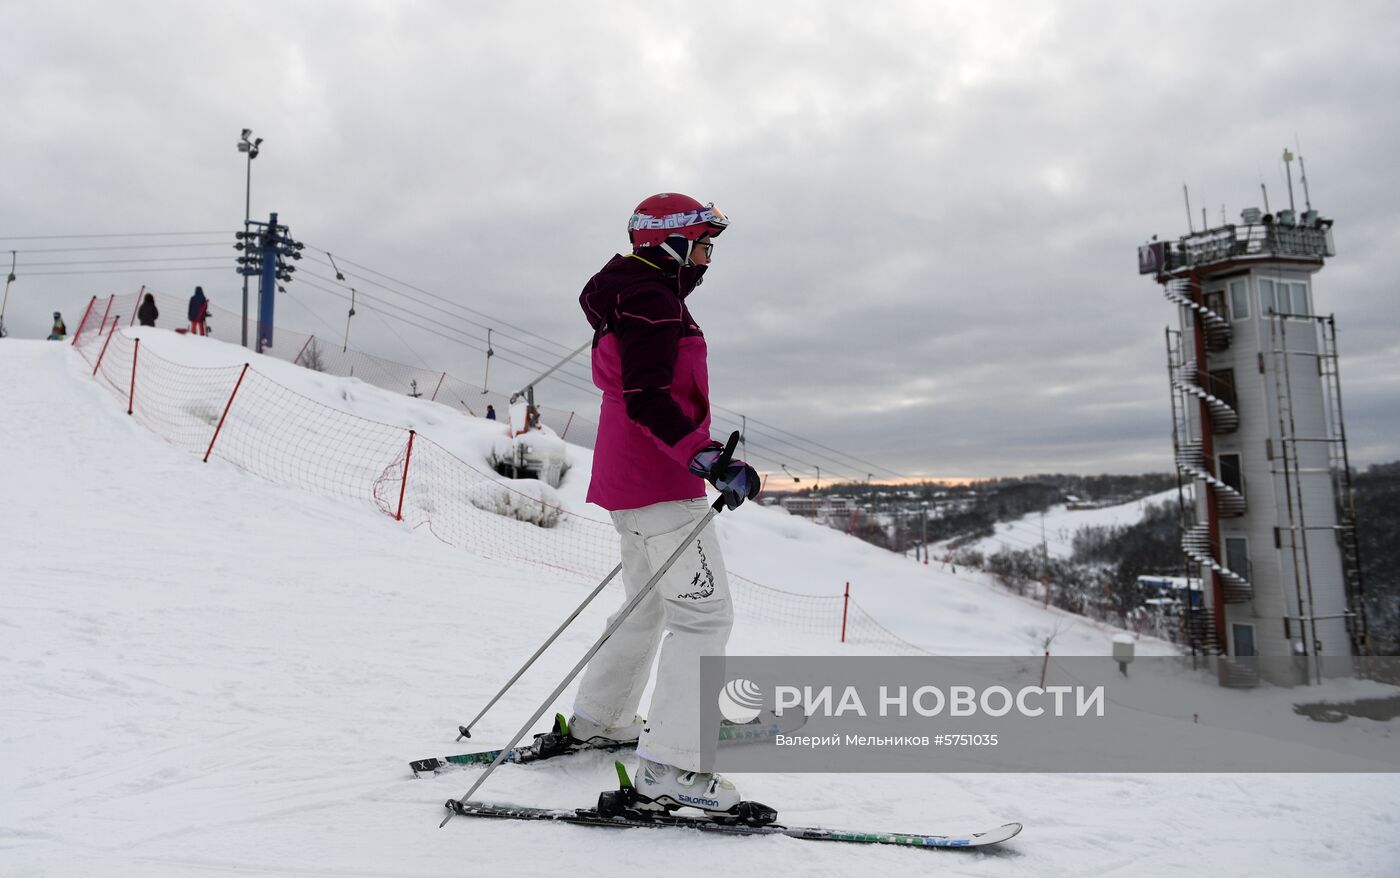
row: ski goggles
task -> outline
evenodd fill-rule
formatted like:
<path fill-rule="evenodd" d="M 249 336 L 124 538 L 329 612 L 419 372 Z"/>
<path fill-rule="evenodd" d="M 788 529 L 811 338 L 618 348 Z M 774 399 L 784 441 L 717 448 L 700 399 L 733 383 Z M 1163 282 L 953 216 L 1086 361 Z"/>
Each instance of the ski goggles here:
<path fill-rule="evenodd" d="M 629 223 L 629 230 L 681 229 L 699 225 L 709 225 L 721 231 L 729 225 L 728 217 L 711 202 L 699 210 L 686 211 L 655 217 L 639 213 L 633 215 Z"/>

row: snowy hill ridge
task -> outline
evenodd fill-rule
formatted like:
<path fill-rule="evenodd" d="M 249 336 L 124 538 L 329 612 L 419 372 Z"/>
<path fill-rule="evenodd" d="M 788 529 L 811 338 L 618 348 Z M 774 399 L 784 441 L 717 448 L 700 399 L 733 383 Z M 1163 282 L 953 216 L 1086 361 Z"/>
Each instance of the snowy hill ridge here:
<path fill-rule="evenodd" d="M 508 409 L 509 396 L 445 371 L 406 364 L 337 343 L 327 344 L 319 337 L 278 326 L 275 346 L 267 350 L 265 356 L 338 377 L 353 377 L 397 395 L 419 394 L 424 399 L 438 402 L 476 417 L 483 415 L 489 403 L 502 413 Z M 75 334 L 81 337 L 91 331 L 101 332 L 115 322 L 134 328 L 137 309 L 143 294 L 151 294 L 166 314 L 182 312 L 186 297 L 173 295 L 145 285 L 139 292 L 109 295 L 105 300 L 94 297 Z M 539 404 L 542 423 L 576 444 L 591 448 L 596 440 L 597 423 L 585 414 Z M 240 344 L 242 317 L 237 312 L 210 303 L 207 327 L 210 337 L 235 345 Z"/>

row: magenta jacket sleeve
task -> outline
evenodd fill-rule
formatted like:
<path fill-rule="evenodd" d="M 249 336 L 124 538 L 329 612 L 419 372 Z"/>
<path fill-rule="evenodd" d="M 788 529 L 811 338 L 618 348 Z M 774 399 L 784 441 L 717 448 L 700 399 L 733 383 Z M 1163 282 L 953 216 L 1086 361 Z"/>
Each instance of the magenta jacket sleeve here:
<path fill-rule="evenodd" d="M 623 392 L 627 416 L 651 432 L 669 456 L 685 467 L 694 453 L 710 441 L 708 433 L 700 430 L 698 424 L 684 412 L 670 391 L 684 326 L 682 304 L 674 294 L 658 285 L 647 284 L 627 290 L 617 300 L 615 330 L 618 343 Z"/>

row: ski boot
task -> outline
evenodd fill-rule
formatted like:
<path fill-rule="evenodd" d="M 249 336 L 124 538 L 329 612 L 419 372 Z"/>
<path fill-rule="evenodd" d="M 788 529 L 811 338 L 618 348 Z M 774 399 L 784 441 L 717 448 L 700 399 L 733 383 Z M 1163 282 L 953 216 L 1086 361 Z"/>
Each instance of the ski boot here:
<path fill-rule="evenodd" d="M 567 721 L 562 714 L 556 714 L 553 729 L 549 732 L 536 735 L 531 748 L 538 757 L 545 758 L 582 748 L 606 750 L 635 744 L 640 734 L 644 722 L 641 717 L 636 717 L 631 725 L 617 728 L 605 728 L 577 714 Z"/>
<path fill-rule="evenodd" d="M 619 790 L 600 793 L 597 811 L 603 817 L 621 816 L 630 819 L 664 818 L 680 807 L 698 808 L 713 821 L 727 823 L 740 823 L 757 826 L 774 822 L 778 814 L 774 809 L 756 802 L 742 800 L 736 786 L 721 775 L 690 771 L 640 758 L 638 777 L 639 788 L 633 784 L 621 762 L 615 762 L 620 784 Z"/>

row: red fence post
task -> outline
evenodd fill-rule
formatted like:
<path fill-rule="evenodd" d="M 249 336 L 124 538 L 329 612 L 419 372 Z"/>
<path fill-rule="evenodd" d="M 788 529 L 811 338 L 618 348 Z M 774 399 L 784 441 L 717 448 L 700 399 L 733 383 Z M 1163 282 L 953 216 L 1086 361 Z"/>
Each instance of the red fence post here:
<path fill-rule="evenodd" d="M 140 307 L 142 298 L 144 294 L 144 286 L 143 284 L 138 292 L 136 304 L 133 308 L 133 313 L 128 325 L 133 327 L 135 324 Z"/>
<path fill-rule="evenodd" d="M 415 430 L 409 430 L 409 439 L 406 452 L 400 495 L 396 516 L 396 520 L 402 521 L 402 510 L 407 481 L 409 464 L 414 440 Z"/>
<path fill-rule="evenodd" d="M 99 369 L 106 350 L 117 327 L 116 328 L 115 322 L 103 345 L 93 369 L 93 376 L 95 377 Z"/>
<path fill-rule="evenodd" d="M 115 296 L 114 294 L 109 295 L 109 299 L 104 311 L 99 330 L 100 332 L 106 329 L 106 321 L 107 317 L 110 312 Z"/>
<path fill-rule="evenodd" d="M 577 412 L 571 411 L 569 417 L 569 418 L 563 431 L 560 435 L 561 440 L 565 437 L 576 413 Z"/>
<path fill-rule="evenodd" d="M 134 390 L 136 379 L 137 358 L 139 353 L 139 338 L 137 338 L 134 345 L 132 367 L 131 382 L 129 394 L 128 415 L 133 414 L 134 394 Z M 116 327 L 114 320 L 114 330 Z"/>
<path fill-rule="evenodd" d="M 847 619 L 849 604 L 850 584 L 848 580 L 845 585 L 845 591 L 843 603 L 843 610 L 840 642 L 844 643 L 846 638 Z"/>
<path fill-rule="evenodd" d="M 96 300 L 96 295 L 93 295 L 86 310 L 80 322 L 78 329 L 73 338 L 72 345 L 76 346 L 85 326 Z"/>
<path fill-rule="evenodd" d="M 446 373 L 444 369 L 441 376 L 437 386 L 434 392 L 430 398 L 430 401 L 435 401 L 436 396 L 440 389 L 445 379 Z"/>
<path fill-rule="evenodd" d="M 249 367 L 249 363 L 245 363 L 241 371 L 234 388 L 230 395 L 207 450 L 203 460 L 207 463 L 215 443 L 235 397 L 241 385 L 241 383 Z"/>

